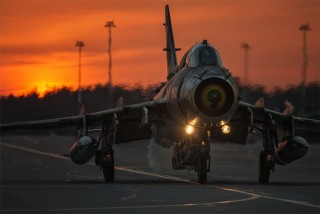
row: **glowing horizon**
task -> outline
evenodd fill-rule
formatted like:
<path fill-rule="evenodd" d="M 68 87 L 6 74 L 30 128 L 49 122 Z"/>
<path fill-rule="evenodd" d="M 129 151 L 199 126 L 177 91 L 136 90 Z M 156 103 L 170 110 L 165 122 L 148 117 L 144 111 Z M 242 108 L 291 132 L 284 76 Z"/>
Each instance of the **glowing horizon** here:
<path fill-rule="evenodd" d="M 167 1 L 163 0 L 153 1 L 110 1 L 106 2 L 98 0 L 88 1 L 79 1 L 77 5 L 71 0 L 61 2 L 52 0 L 41 1 L 37 0 L 1 0 L 1 24 L 2 30 L 0 44 L 1 52 L 0 63 L 1 67 L 0 86 L 0 94 L 5 96 L 10 94 L 19 95 L 26 94 L 35 90 L 43 96 L 46 90 L 65 86 L 75 89 L 78 84 L 78 50 L 74 45 L 77 40 L 83 40 L 86 45 L 82 50 L 82 84 L 87 86 L 107 83 L 108 60 L 107 49 L 107 29 L 103 27 L 106 21 L 114 20 L 116 27 L 112 30 L 113 76 L 113 85 L 124 84 L 133 85 L 137 83 L 144 85 L 159 83 L 166 80 L 166 57 L 162 49 L 165 45 L 164 23 L 164 5 L 169 2 L 176 46 L 183 49 L 178 54 L 178 60 L 195 43 L 206 39 L 218 49 L 224 62 L 224 66 L 230 70 L 233 75 L 242 78 L 244 63 L 243 49 L 239 46 L 244 42 L 248 43 L 252 48 L 249 53 L 249 69 L 250 83 L 263 85 L 269 90 L 275 87 L 285 88 L 289 85 L 297 85 L 301 82 L 302 59 L 302 34 L 298 27 L 302 24 L 309 23 L 312 29 L 307 35 L 309 63 L 308 68 L 307 83 L 320 80 L 319 76 L 320 70 L 319 61 L 320 39 L 320 1 L 258 1 L 250 2 L 237 0 L 224 2 L 192 1 Z"/>

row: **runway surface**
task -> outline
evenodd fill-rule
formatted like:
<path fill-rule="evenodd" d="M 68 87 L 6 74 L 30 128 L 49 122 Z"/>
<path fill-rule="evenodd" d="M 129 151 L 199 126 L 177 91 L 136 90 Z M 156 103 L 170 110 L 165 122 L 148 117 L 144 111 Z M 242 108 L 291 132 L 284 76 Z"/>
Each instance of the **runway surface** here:
<path fill-rule="evenodd" d="M 68 153 L 74 139 L 70 136 L 59 136 L 51 134 L 47 135 L 1 136 L 0 144 L 1 154 L 1 205 L 0 213 L 148 213 L 320 213 L 320 145 L 312 144 L 306 157 L 287 166 L 276 166 L 276 171 L 272 173 L 269 185 L 257 184 L 258 155 L 263 145 L 257 144 L 249 144 L 245 146 L 232 144 L 212 144 L 212 150 L 211 171 L 208 176 L 208 185 L 200 185 L 196 183 L 196 176 L 195 172 L 177 171 L 171 170 L 171 151 L 162 148 L 150 141 L 142 141 L 119 145 L 115 146 L 116 170 L 116 183 L 104 183 L 103 177 L 98 168 L 92 163 L 81 166 L 75 164 L 64 155 Z"/>

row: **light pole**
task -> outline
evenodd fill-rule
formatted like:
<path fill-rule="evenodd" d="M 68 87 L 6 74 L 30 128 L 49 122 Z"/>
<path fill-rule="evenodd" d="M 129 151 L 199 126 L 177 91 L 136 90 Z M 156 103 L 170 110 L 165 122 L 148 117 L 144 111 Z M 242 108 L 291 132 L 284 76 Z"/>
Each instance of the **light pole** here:
<path fill-rule="evenodd" d="M 112 95 L 113 91 L 112 84 L 112 60 L 111 47 L 112 41 L 111 32 L 111 28 L 117 27 L 116 26 L 113 21 L 107 21 L 104 27 L 107 27 L 108 29 L 108 36 L 109 34 L 108 41 L 108 53 L 109 57 L 108 72 L 108 82 L 107 82 L 109 94 L 109 106 L 112 107 L 113 107 L 113 102 Z"/>
<path fill-rule="evenodd" d="M 244 49 L 244 75 L 243 82 L 244 84 L 248 84 L 249 80 L 249 60 L 248 62 L 249 55 L 249 51 L 251 48 L 249 44 L 247 43 L 243 43 L 240 47 Z"/>
<path fill-rule="evenodd" d="M 82 103 L 81 90 L 81 53 L 82 47 L 84 47 L 85 46 L 83 41 L 77 41 L 75 46 L 79 48 L 79 58 L 78 73 L 78 103 L 80 104 Z"/>
<path fill-rule="evenodd" d="M 307 73 L 308 58 L 307 51 L 307 36 L 306 38 L 307 31 L 311 31 L 309 24 L 304 24 L 300 26 L 299 30 L 301 30 L 303 34 L 303 42 L 302 53 L 303 57 L 302 70 L 302 85 L 305 85 Z"/>
<path fill-rule="evenodd" d="M 105 25 L 104 27 L 108 27 L 109 30 L 108 47 L 109 62 L 108 69 L 108 78 L 109 76 L 108 82 L 111 86 L 112 84 L 112 62 L 111 45 L 112 44 L 111 29 L 113 27 L 117 27 L 115 26 L 113 21 L 108 21 Z"/>
<path fill-rule="evenodd" d="M 251 48 L 248 43 L 242 43 L 240 47 L 244 49 L 244 69 L 243 82 L 242 80 L 243 87 L 241 95 L 243 101 L 249 101 L 248 98 L 249 89 L 248 91 L 249 76 L 249 60 L 248 62 L 249 55 L 249 51 Z"/>
<path fill-rule="evenodd" d="M 308 57 L 307 52 L 307 36 L 306 38 L 307 31 L 311 31 L 309 24 L 302 24 L 299 29 L 300 30 L 302 31 L 303 35 L 303 40 L 302 55 L 303 59 L 302 68 L 302 83 L 301 81 L 302 89 L 302 106 L 301 115 L 303 116 L 305 109 L 305 98 L 306 90 L 305 86 L 307 73 Z"/>

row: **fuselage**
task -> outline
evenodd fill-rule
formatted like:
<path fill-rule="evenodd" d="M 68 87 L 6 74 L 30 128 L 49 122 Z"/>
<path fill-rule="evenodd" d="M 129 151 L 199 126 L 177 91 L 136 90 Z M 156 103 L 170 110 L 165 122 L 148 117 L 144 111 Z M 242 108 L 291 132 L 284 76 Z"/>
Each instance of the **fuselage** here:
<path fill-rule="evenodd" d="M 154 98 L 154 100 L 165 98 L 168 102 L 167 107 L 167 112 L 162 115 L 163 122 L 159 123 L 155 123 L 153 129 L 154 135 L 160 135 L 160 138 L 166 138 L 172 141 L 179 142 L 183 141 L 185 134 L 185 127 L 190 124 L 194 129 L 209 130 L 215 127 L 219 127 L 228 123 L 237 110 L 239 101 L 239 92 L 234 79 L 229 71 L 223 67 L 222 61 L 220 55 L 217 50 L 205 41 L 195 45 L 183 57 L 175 75 L 169 79 L 167 83 L 162 85 L 161 89 Z"/>

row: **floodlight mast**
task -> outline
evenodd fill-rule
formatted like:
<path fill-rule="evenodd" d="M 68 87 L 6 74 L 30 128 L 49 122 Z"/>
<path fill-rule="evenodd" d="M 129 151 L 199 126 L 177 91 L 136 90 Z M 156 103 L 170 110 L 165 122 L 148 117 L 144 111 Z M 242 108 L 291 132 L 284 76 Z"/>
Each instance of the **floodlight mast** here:
<path fill-rule="evenodd" d="M 244 75 L 243 82 L 246 84 L 248 84 L 249 80 L 249 51 L 251 48 L 249 44 L 247 43 L 243 43 L 240 47 L 244 49 Z"/>
<path fill-rule="evenodd" d="M 78 72 L 78 103 L 80 104 L 82 103 L 81 90 L 81 53 L 82 47 L 84 47 L 85 46 L 83 41 L 77 41 L 75 46 L 78 47 L 79 47 L 79 57 Z"/>
<path fill-rule="evenodd" d="M 108 27 L 109 32 L 108 45 L 109 64 L 108 67 L 108 82 L 112 87 L 112 60 L 111 47 L 112 43 L 111 28 L 117 27 L 116 26 L 113 21 L 108 21 L 105 25 L 104 27 Z"/>
<path fill-rule="evenodd" d="M 303 35 L 303 40 L 302 55 L 303 59 L 302 68 L 302 79 L 301 83 L 302 87 L 302 109 L 300 115 L 302 116 L 304 115 L 305 107 L 305 100 L 306 88 L 305 88 L 307 73 L 308 60 L 307 49 L 307 36 L 306 38 L 307 31 L 311 31 L 311 26 L 310 28 L 309 24 L 302 24 L 299 29 L 300 30 L 302 31 Z"/>
<path fill-rule="evenodd" d="M 112 43 L 111 28 L 115 28 L 116 26 L 113 21 L 107 21 L 104 27 L 107 27 L 108 29 L 108 36 L 109 34 L 108 41 L 108 53 L 109 57 L 108 72 L 108 79 L 107 83 L 109 94 L 108 99 L 109 97 L 108 103 L 109 107 L 113 107 L 113 100 L 112 96 L 113 92 L 112 79 L 112 58 L 111 47 Z"/>
<path fill-rule="evenodd" d="M 307 31 L 311 31 L 309 24 L 302 24 L 299 29 L 300 30 L 302 31 L 303 35 L 303 43 L 302 52 L 303 56 L 302 71 L 302 85 L 305 85 L 307 73 L 308 60 L 307 49 L 307 36 L 306 38 Z"/>

